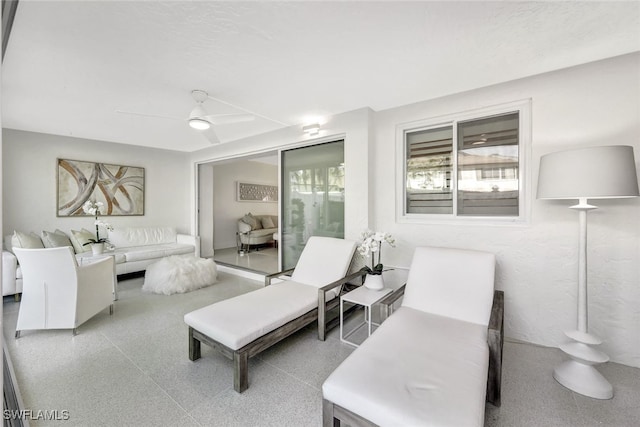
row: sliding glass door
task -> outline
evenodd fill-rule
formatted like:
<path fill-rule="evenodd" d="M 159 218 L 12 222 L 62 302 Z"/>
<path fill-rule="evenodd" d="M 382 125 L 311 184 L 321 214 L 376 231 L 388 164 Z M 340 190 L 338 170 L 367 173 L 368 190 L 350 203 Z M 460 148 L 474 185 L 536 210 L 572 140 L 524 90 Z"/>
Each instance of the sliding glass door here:
<path fill-rule="evenodd" d="M 286 269 L 294 267 L 309 237 L 316 235 L 344 238 L 344 141 L 338 141 L 283 151 L 281 155 L 282 187 L 281 207 L 282 217 L 282 239 L 281 244 L 282 267 Z"/>

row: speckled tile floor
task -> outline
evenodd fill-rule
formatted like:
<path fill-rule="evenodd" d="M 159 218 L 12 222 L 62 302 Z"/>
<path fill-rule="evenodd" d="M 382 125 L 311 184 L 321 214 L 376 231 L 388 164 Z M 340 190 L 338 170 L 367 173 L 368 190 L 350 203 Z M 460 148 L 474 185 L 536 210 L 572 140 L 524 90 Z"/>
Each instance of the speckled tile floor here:
<path fill-rule="evenodd" d="M 238 254 L 237 249 L 235 248 L 216 249 L 213 258 L 216 263 L 222 263 L 223 265 L 234 266 L 250 271 L 266 273 L 274 273 L 280 271 L 278 268 L 278 248 L 264 247 L 258 250 L 252 249 L 249 253 Z"/>
<path fill-rule="evenodd" d="M 259 288 L 260 283 L 221 272 L 215 285 L 185 294 L 168 296 L 147 294 L 141 291 L 143 277 L 121 281 L 113 318 L 105 311 L 81 326 L 75 338 L 70 331 L 25 331 L 19 340 L 13 339 L 19 306 L 10 296 L 4 299 L 3 329 L 25 405 L 28 409 L 68 411 L 70 420 L 56 422 L 32 421 L 30 425 L 131 426 L 321 426 L 321 383 L 353 351 L 351 346 L 340 342 L 338 328 L 331 331 L 325 343 L 318 341 L 313 327 L 304 329 L 250 361 L 250 388 L 241 395 L 232 390 L 232 363 L 204 345 L 200 361 L 190 362 L 187 355 L 187 328 L 182 319 L 185 313 L 210 303 Z M 640 426 L 640 369 L 609 363 L 600 370 L 614 384 L 615 398 L 607 401 L 599 401 L 575 394 L 556 383 L 551 376 L 552 368 L 564 358 L 560 350 L 509 342 L 504 346 L 503 403 L 499 409 L 487 404 L 485 426 Z"/>

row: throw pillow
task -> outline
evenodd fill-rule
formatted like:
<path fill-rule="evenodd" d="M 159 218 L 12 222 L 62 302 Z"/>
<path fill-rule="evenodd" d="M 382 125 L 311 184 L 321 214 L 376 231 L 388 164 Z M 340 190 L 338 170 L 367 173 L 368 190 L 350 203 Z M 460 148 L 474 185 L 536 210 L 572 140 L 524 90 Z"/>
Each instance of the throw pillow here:
<path fill-rule="evenodd" d="M 90 243 L 90 239 L 95 239 L 94 234 L 87 230 L 83 228 L 81 231 L 71 230 L 71 241 L 74 249 L 76 253 L 81 253 L 86 252 L 91 250 L 90 245 L 85 245 L 86 243 Z"/>
<path fill-rule="evenodd" d="M 252 230 L 256 229 L 257 225 L 257 221 L 255 217 L 250 213 L 247 213 L 242 219 L 242 221 L 251 226 Z"/>
<path fill-rule="evenodd" d="M 262 227 L 266 229 L 270 228 L 274 228 L 276 227 L 271 217 L 269 216 L 266 216 L 261 219 Z"/>
<path fill-rule="evenodd" d="M 253 217 L 255 222 L 255 226 L 252 228 L 255 230 L 259 230 L 263 228 L 261 221 L 262 220 L 258 217 Z"/>
<path fill-rule="evenodd" d="M 62 231 L 57 229 L 53 232 L 46 231 L 42 231 L 41 236 L 43 244 L 45 248 L 51 248 L 69 246 L 73 246 L 68 236 Z"/>
<path fill-rule="evenodd" d="M 12 247 L 16 248 L 36 249 L 40 248 L 44 248 L 42 241 L 38 235 L 32 232 L 29 234 L 17 231 L 15 230 L 11 241 Z"/>

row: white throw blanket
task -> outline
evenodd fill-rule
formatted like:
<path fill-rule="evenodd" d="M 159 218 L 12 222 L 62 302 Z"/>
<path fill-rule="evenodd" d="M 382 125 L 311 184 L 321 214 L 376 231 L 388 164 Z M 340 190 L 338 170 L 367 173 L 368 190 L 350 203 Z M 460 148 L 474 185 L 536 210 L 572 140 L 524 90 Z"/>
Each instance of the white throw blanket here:
<path fill-rule="evenodd" d="M 147 267 L 145 275 L 145 280 L 142 289 L 144 291 L 160 294 L 170 295 L 176 293 L 184 293 L 214 284 L 217 278 L 217 272 L 216 265 L 212 259 L 196 258 L 192 255 L 175 255 L 163 258 L 157 262 L 152 264 Z"/>

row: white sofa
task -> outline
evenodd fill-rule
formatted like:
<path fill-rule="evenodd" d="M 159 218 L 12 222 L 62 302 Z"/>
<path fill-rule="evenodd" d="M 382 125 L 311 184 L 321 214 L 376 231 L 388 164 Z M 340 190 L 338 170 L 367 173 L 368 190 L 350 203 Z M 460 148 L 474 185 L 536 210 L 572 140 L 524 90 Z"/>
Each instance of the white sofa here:
<path fill-rule="evenodd" d="M 198 236 L 179 234 L 174 227 L 125 227 L 110 231 L 108 237 L 109 243 L 116 248 L 105 253 L 113 253 L 116 266 L 116 274 L 119 275 L 143 271 L 152 263 L 162 258 L 170 255 L 193 254 L 198 258 L 200 254 L 200 242 Z M 12 252 L 12 240 L 15 244 L 15 235 L 5 236 L 5 248 L 2 255 L 2 281 L 3 295 L 21 294 L 22 290 L 22 273 L 15 256 Z M 28 248 L 53 247 L 47 238 L 54 234 L 65 236 L 63 232 L 58 230 L 52 233 L 44 232 L 39 236 L 34 233 L 26 235 L 30 241 Z M 89 246 L 78 246 L 77 242 L 72 242 L 67 235 L 67 239 L 61 238 L 58 244 L 68 246 L 65 242 L 73 243 L 79 263 L 83 265 L 84 258 L 91 257 L 91 250 Z M 87 252 L 80 252 L 83 247 Z M 45 244 L 43 240 L 49 243 Z"/>
<path fill-rule="evenodd" d="M 273 234 L 278 232 L 278 217 L 275 215 L 254 215 L 248 213 L 237 221 L 237 230 L 240 245 L 244 246 L 249 252 L 251 245 L 261 245 L 274 241 Z"/>
<path fill-rule="evenodd" d="M 484 422 L 485 399 L 497 406 L 500 402 L 500 388 L 502 352 L 503 292 L 494 290 L 495 255 L 484 252 L 453 249 L 423 247 L 416 249 L 406 286 L 383 303 L 388 304 L 404 293 L 402 305 L 358 348 L 329 376 L 323 385 L 323 426 L 340 426 L 342 421 L 351 426 L 482 426 Z"/>

